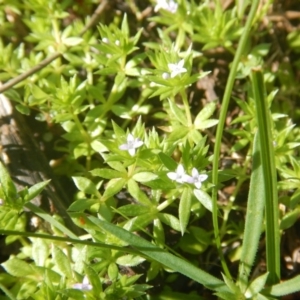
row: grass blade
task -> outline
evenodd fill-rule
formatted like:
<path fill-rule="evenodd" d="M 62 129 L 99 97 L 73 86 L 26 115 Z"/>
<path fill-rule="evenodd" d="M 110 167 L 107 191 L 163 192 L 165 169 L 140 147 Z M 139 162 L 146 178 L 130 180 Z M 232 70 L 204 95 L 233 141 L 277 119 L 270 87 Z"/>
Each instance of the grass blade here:
<path fill-rule="evenodd" d="M 224 282 L 196 267 L 190 263 L 154 245 L 150 242 L 138 236 L 104 220 L 100 220 L 92 216 L 89 216 L 88 219 L 92 222 L 97 226 L 98 226 L 101 232 L 104 230 L 112 234 L 123 241 L 124 241 L 144 255 L 190 278 L 210 289 L 221 292 L 230 292 Z"/>
<path fill-rule="evenodd" d="M 254 138 L 253 153 L 252 171 L 250 183 L 250 187 L 248 197 L 247 210 L 241 257 L 239 267 L 239 283 L 241 291 L 245 292 L 248 285 L 248 281 L 251 270 L 254 263 L 255 257 L 257 251 L 263 223 L 264 213 L 264 204 L 265 189 L 263 184 L 263 171 L 261 162 L 259 138 L 257 133 Z"/>
<path fill-rule="evenodd" d="M 275 284 L 279 282 L 280 276 L 280 241 L 278 215 L 277 177 L 275 165 L 275 159 L 273 147 L 273 142 L 271 128 L 271 118 L 269 109 L 267 104 L 267 100 L 265 92 L 263 73 L 259 67 L 252 70 L 251 75 L 252 89 L 256 107 L 256 113 L 259 135 L 259 139 L 263 176 L 263 180 L 265 188 L 265 205 L 266 227 L 266 245 L 267 269 L 270 274 L 268 280 L 268 284 Z"/>

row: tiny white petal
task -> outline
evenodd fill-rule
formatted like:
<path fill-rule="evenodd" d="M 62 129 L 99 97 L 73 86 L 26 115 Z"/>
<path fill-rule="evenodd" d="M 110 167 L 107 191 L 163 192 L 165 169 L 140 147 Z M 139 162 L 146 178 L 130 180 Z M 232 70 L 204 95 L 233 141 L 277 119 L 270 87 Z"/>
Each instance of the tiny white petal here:
<path fill-rule="evenodd" d="M 72 288 L 75 289 L 86 291 L 92 290 L 92 285 L 90 285 L 89 281 L 86 275 L 83 279 L 82 283 L 76 283 L 72 285 Z"/>
<path fill-rule="evenodd" d="M 144 142 L 139 139 L 136 139 L 135 142 L 134 147 L 135 145 L 135 148 L 141 147 L 144 143 L 142 143 Z"/>
<path fill-rule="evenodd" d="M 129 154 L 132 156 L 136 155 L 135 154 L 135 148 L 131 148 L 129 149 L 128 150 Z"/>
<path fill-rule="evenodd" d="M 173 64 L 173 63 L 168 64 L 168 67 L 171 73 L 171 78 L 173 78 L 178 75 L 182 73 L 184 73 L 188 70 L 185 68 L 183 68 L 184 62 L 183 58 L 182 60 L 180 60 L 177 64 Z"/>
<path fill-rule="evenodd" d="M 102 37 L 102 42 L 105 43 L 109 43 L 109 42 L 108 38 L 104 37 L 103 39 Z"/>
<path fill-rule="evenodd" d="M 169 172 L 168 174 L 167 172 L 167 176 L 172 180 L 176 180 L 177 178 L 177 173 L 173 172 Z"/>
<path fill-rule="evenodd" d="M 194 184 L 199 190 L 201 188 L 202 184 L 201 182 L 194 182 Z"/>
<path fill-rule="evenodd" d="M 199 174 L 199 179 L 201 182 L 205 181 L 208 177 L 209 176 L 205 174 L 201 174 L 200 176 Z"/>
<path fill-rule="evenodd" d="M 119 146 L 119 149 L 122 150 L 128 150 L 128 144 L 123 144 Z"/>
<path fill-rule="evenodd" d="M 184 167 L 180 164 L 179 164 L 176 170 L 176 173 L 179 175 L 183 175 L 185 172 Z"/>
<path fill-rule="evenodd" d="M 194 178 L 186 174 L 185 173 L 182 177 L 183 182 L 189 183 L 192 184 L 194 183 Z"/>
<path fill-rule="evenodd" d="M 130 132 L 127 137 L 127 142 L 134 142 L 135 138 L 134 137 Z"/>
<path fill-rule="evenodd" d="M 193 177 L 197 177 L 199 174 L 198 170 L 195 168 L 193 168 L 192 171 L 192 175 Z"/>

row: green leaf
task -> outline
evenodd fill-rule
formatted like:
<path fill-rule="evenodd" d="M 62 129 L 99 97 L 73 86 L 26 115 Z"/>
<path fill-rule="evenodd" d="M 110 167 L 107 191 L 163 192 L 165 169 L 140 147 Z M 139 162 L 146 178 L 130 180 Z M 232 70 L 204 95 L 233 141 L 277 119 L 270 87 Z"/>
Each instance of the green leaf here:
<path fill-rule="evenodd" d="M 274 285 L 263 290 L 263 292 L 272 296 L 277 297 L 278 297 L 294 293 L 300 291 L 300 275 L 298 275 L 291 279 L 285 281 L 279 284 Z"/>
<path fill-rule="evenodd" d="M 125 205 L 115 210 L 119 213 L 119 214 L 127 216 L 136 216 L 140 215 L 145 214 L 148 212 L 149 212 L 149 207 L 136 204 L 128 204 L 130 205 Z"/>
<path fill-rule="evenodd" d="M 83 39 L 79 37 L 67 37 L 69 38 L 65 38 L 62 40 L 65 45 L 70 46 L 74 46 L 78 45 L 83 42 Z"/>
<path fill-rule="evenodd" d="M 159 212 L 158 217 L 160 220 L 160 221 L 169 226 L 173 229 L 179 232 L 181 231 L 180 223 L 178 219 L 174 216 L 170 214 L 164 213 L 160 213 Z"/>
<path fill-rule="evenodd" d="M 38 273 L 36 268 L 25 262 L 24 261 L 17 258 L 13 258 L 1 264 L 7 272 L 12 275 L 16 277 L 21 277 L 35 279 L 33 280 L 39 281 L 39 278 L 41 274 L 39 272 Z"/>
<path fill-rule="evenodd" d="M 27 202 L 24 206 L 41 218 L 48 222 L 54 227 L 55 227 L 62 232 L 67 236 L 71 238 L 76 238 L 78 237 L 61 223 L 55 219 L 49 214 L 47 213 L 43 210 L 32 203 L 31 202 Z"/>
<path fill-rule="evenodd" d="M 162 152 L 158 154 L 159 158 L 161 161 L 168 169 L 173 171 L 174 170 L 177 168 L 177 164 L 173 159 Z"/>
<path fill-rule="evenodd" d="M 121 178 L 113 178 L 115 179 L 111 179 L 107 184 L 105 188 L 105 191 L 102 197 L 103 202 L 104 201 L 110 198 L 119 192 L 124 186 L 127 182 L 127 179 Z"/>
<path fill-rule="evenodd" d="M 178 108 L 178 107 L 173 101 L 169 100 L 168 103 L 169 101 L 170 108 L 172 112 L 177 120 L 178 121 L 183 125 L 187 127 L 188 122 L 187 121 L 186 116 L 183 111 L 185 110 Z"/>
<path fill-rule="evenodd" d="M 268 272 L 262 275 L 261 275 L 254 280 L 247 289 L 245 293 L 246 298 L 252 298 L 262 290 L 265 285 L 266 282 L 269 274 Z"/>
<path fill-rule="evenodd" d="M 10 207 L 1 207 L 0 205 L 0 228 L 3 229 L 10 230 L 14 230 L 17 224 L 19 216 L 19 212 L 17 209 L 13 209 Z"/>
<path fill-rule="evenodd" d="M 22 105 L 23 104 L 18 104 L 15 106 L 17 110 L 18 111 L 23 114 L 26 115 L 30 115 L 30 111 L 31 112 L 28 106 Z"/>
<path fill-rule="evenodd" d="M 265 203 L 266 233 L 266 242 L 267 270 L 269 273 L 268 284 L 273 284 L 278 283 L 280 276 L 280 234 L 278 221 L 279 217 L 278 206 L 277 177 L 273 142 L 271 117 L 266 97 L 264 78 L 261 68 L 253 68 L 251 73 L 252 91 L 256 106 L 256 116 L 259 134 L 258 138 L 260 145 L 260 152 L 263 174 L 263 183 L 265 187 L 265 193 L 264 197 Z"/>
<path fill-rule="evenodd" d="M 200 130 L 212 127 L 218 124 L 219 120 L 213 119 L 208 119 L 210 120 L 205 120 L 197 123 L 196 125 L 195 123 L 195 127 Z"/>
<path fill-rule="evenodd" d="M 119 272 L 117 265 L 114 263 L 110 263 L 108 267 L 107 272 L 108 276 L 111 281 L 116 281 L 116 280 L 118 276 L 118 270 Z"/>
<path fill-rule="evenodd" d="M 18 197 L 17 190 L 12 180 L 11 179 L 9 174 L 4 165 L 0 161 L 0 197 L 4 203 L 6 202 L 12 204 L 17 198 Z"/>
<path fill-rule="evenodd" d="M 68 211 L 75 211 L 73 212 L 80 211 L 84 211 L 84 210 L 89 208 L 94 204 L 98 203 L 98 201 L 85 199 L 80 199 L 73 202 L 68 209 Z"/>
<path fill-rule="evenodd" d="M 119 171 L 106 168 L 101 169 L 99 168 L 91 171 L 89 172 L 94 176 L 96 176 L 107 179 L 112 179 L 116 178 L 125 177 L 127 176 L 127 173 L 124 173 Z"/>
<path fill-rule="evenodd" d="M 96 218 L 92 216 L 88 216 L 89 220 L 95 224 L 99 229 L 101 233 L 103 229 L 104 230 L 114 235 L 130 245 L 141 253 L 162 264 L 171 269 L 180 273 L 212 290 L 219 292 L 225 291 L 228 292 L 228 287 L 220 280 L 206 272 L 196 267 L 190 263 L 185 260 L 165 251 L 140 237 L 125 230 L 115 225 L 105 221 Z"/>
<path fill-rule="evenodd" d="M 260 146 L 257 134 L 256 134 L 254 139 L 252 163 L 252 170 L 250 182 L 250 186 L 248 195 L 247 208 L 245 227 L 243 238 L 242 250 L 239 267 L 239 283 L 243 292 L 246 290 L 251 270 L 255 260 L 255 256 L 257 251 L 262 230 L 262 226 L 264 217 L 264 208 L 265 204 L 264 200 L 265 190 L 263 183 L 263 177 L 260 153 Z"/>
<path fill-rule="evenodd" d="M 210 196 L 205 192 L 201 190 L 197 189 L 194 189 L 194 194 L 196 197 L 204 207 L 208 210 L 212 212 L 212 200 Z"/>
<path fill-rule="evenodd" d="M 152 205 L 151 201 L 149 199 L 140 189 L 137 183 L 132 179 L 131 178 L 128 182 L 128 191 L 135 200 L 144 205 L 147 206 L 151 207 Z"/>
<path fill-rule="evenodd" d="M 116 262 L 119 265 L 128 267 L 132 267 L 136 266 L 145 261 L 145 258 L 138 256 L 130 254 L 129 254 L 122 256 L 117 259 Z"/>
<path fill-rule="evenodd" d="M 27 195 L 25 197 L 25 202 L 27 202 L 33 199 L 40 194 L 43 190 L 48 184 L 51 180 L 48 180 L 41 182 L 34 185 L 29 188 L 28 191 Z"/>
<path fill-rule="evenodd" d="M 194 121 L 194 124 L 196 127 L 201 126 L 202 122 L 210 118 L 213 114 L 216 108 L 216 102 L 208 102 L 210 103 L 206 104 L 204 108 L 199 112 Z"/>
<path fill-rule="evenodd" d="M 46 259 L 49 257 L 49 248 L 50 250 L 49 243 L 47 243 L 44 239 L 38 238 L 36 239 L 32 239 L 33 243 L 32 248 L 32 257 L 36 265 L 41 267 L 45 266 Z"/>
<path fill-rule="evenodd" d="M 300 213 L 300 209 L 299 207 L 291 211 L 286 214 L 285 214 L 280 223 L 280 230 L 284 230 L 289 228 L 292 227 L 299 218 Z"/>
<path fill-rule="evenodd" d="M 73 277 L 72 271 L 69 259 L 61 249 L 55 245 L 53 245 L 52 255 L 55 263 L 55 265 L 58 269 L 60 273 L 70 279 Z"/>
<path fill-rule="evenodd" d="M 72 177 L 72 178 L 77 188 L 81 191 L 85 193 L 90 194 L 96 195 L 98 192 L 96 186 L 90 179 L 83 177 L 74 177 L 76 176 Z"/>
<path fill-rule="evenodd" d="M 134 174 L 132 178 L 137 181 L 140 182 L 147 182 L 157 179 L 158 177 L 157 175 L 151 172 L 141 172 Z"/>
<path fill-rule="evenodd" d="M 91 266 L 87 265 L 85 268 L 85 273 L 87 274 L 89 281 L 93 288 L 93 295 L 96 297 L 98 297 L 101 292 L 103 291 L 102 287 L 102 283 L 101 282 L 100 277 L 98 274 Z"/>
<path fill-rule="evenodd" d="M 183 190 L 182 195 L 180 200 L 179 209 L 179 220 L 180 224 L 181 234 L 184 235 L 186 228 L 188 224 L 190 215 L 191 207 L 191 203 L 192 195 L 191 190 L 189 187 L 185 187 Z"/>

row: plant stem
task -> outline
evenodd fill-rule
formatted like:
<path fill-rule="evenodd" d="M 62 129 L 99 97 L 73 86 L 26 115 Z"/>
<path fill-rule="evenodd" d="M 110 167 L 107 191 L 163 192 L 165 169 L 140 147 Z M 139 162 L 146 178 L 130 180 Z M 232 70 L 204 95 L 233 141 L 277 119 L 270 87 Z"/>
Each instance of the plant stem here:
<path fill-rule="evenodd" d="M 217 129 L 216 138 L 213 161 L 212 178 L 212 182 L 216 187 L 218 184 L 218 172 L 221 143 L 224 126 L 229 103 L 238 65 L 246 44 L 248 40 L 250 34 L 251 26 L 257 10 L 260 0 L 253 0 L 250 12 L 243 32 L 233 61 L 224 93 L 220 115 L 219 123 Z M 214 234 L 223 269 L 227 277 L 231 279 L 231 276 L 226 263 L 222 252 L 218 221 L 217 193 L 217 188 L 212 190 L 213 210 L 213 218 Z"/>

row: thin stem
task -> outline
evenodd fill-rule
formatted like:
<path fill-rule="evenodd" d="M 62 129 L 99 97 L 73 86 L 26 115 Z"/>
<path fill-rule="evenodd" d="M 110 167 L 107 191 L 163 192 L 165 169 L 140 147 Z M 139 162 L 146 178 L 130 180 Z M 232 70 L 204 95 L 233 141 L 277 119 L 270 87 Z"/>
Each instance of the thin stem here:
<path fill-rule="evenodd" d="M 28 232 L 24 232 L 9 230 L 0 230 L 0 235 L 15 236 L 29 237 L 46 239 L 54 241 L 62 241 L 68 243 L 75 244 L 90 245 L 88 246 L 103 248 L 112 250 L 116 250 L 130 253 L 134 254 L 138 254 L 139 252 L 133 249 L 131 249 L 127 247 L 122 247 L 111 245 L 101 243 L 97 242 L 78 239 L 63 237 L 51 235 L 36 233 Z"/>
<path fill-rule="evenodd" d="M 36 73 L 42 69 L 56 59 L 62 55 L 62 53 L 58 52 L 56 52 L 42 61 L 31 69 L 16 77 L 10 80 L 1 86 L 0 87 L 0 94 L 17 84 L 21 82 L 30 76 Z M 100 15 L 104 10 L 108 2 L 107 0 L 103 0 L 97 8 L 87 25 L 86 25 L 80 33 L 79 36 L 83 36 L 85 32 L 93 26 L 97 21 Z"/>
<path fill-rule="evenodd" d="M 235 79 L 236 74 L 238 65 L 246 44 L 249 38 L 252 23 L 254 18 L 260 1 L 258 0 L 253 0 L 253 1 L 249 15 L 237 49 L 237 51 L 232 64 L 223 98 L 218 127 L 217 128 L 216 138 L 213 161 L 212 179 L 212 183 L 216 186 L 218 185 L 218 172 L 220 153 L 222 137 L 228 106 L 230 101 L 231 93 Z M 229 271 L 222 252 L 218 220 L 217 193 L 217 187 L 212 192 L 213 208 L 212 212 L 213 214 L 213 218 L 214 234 L 216 243 L 225 275 L 229 278 L 231 278 Z"/>

